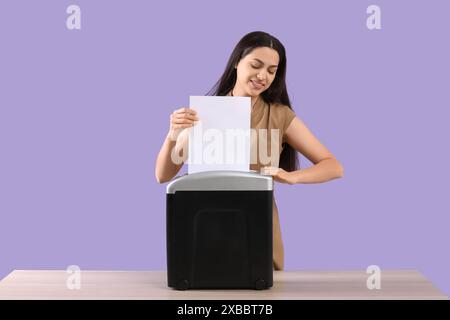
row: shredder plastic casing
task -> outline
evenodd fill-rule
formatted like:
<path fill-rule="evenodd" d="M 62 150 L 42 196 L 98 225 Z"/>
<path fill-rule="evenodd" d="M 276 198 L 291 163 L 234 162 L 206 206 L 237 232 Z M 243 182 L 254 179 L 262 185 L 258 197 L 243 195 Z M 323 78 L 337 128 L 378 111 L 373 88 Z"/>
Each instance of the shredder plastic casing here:
<path fill-rule="evenodd" d="M 168 286 L 181 290 L 203 288 L 267 289 L 273 285 L 272 221 L 273 182 L 272 177 L 253 172 L 218 171 L 189 174 L 178 178 L 167 185 L 167 210 L 166 214 L 167 242 L 167 266 Z"/>

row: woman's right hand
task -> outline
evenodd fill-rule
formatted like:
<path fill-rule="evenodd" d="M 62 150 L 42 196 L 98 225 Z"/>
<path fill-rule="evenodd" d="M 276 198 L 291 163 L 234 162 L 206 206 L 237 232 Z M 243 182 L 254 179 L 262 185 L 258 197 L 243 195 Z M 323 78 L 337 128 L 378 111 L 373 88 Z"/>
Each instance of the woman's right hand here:
<path fill-rule="evenodd" d="M 169 136 L 172 141 L 176 141 L 181 132 L 187 128 L 194 126 L 195 122 L 199 120 L 196 111 L 190 108 L 181 108 L 174 111 L 170 116 L 170 123 Z"/>

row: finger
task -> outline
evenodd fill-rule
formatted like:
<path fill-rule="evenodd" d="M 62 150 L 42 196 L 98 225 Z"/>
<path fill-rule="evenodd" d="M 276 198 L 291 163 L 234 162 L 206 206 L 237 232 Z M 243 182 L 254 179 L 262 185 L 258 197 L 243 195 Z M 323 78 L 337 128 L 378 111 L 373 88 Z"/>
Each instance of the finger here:
<path fill-rule="evenodd" d="M 278 175 L 279 171 L 279 168 L 277 167 L 269 167 L 269 171 L 271 174 L 272 175 Z"/>
<path fill-rule="evenodd" d="M 172 127 L 175 129 L 180 129 L 189 128 L 193 126 L 192 124 L 176 124 Z"/>
<path fill-rule="evenodd" d="M 179 109 L 174 112 L 176 114 L 188 114 L 195 115 L 198 113 L 193 109 L 185 107 Z"/>
<path fill-rule="evenodd" d="M 274 167 L 265 167 L 261 168 L 261 173 L 265 175 L 267 175 L 276 176 L 278 172 L 278 169 L 280 168 Z"/>
<path fill-rule="evenodd" d="M 175 115 L 175 118 L 180 119 L 189 119 L 194 121 L 198 121 L 200 119 L 196 116 L 192 115 L 184 113 L 185 114 L 179 114 Z"/>
<path fill-rule="evenodd" d="M 172 122 L 172 123 L 177 124 L 193 124 L 194 122 L 193 120 L 185 119 L 174 119 Z"/>
<path fill-rule="evenodd" d="M 283 180 L 277 177 L 278 176 L 273 176 L 273 180 L 277 182 L 283 183 Z"/>
<path fill-rule="evenodd" d="M 190 108 L 183 107 L 181 108 L 180 108 L 174 111 L 176 112 L 173 113 L 184 113 Z"/>

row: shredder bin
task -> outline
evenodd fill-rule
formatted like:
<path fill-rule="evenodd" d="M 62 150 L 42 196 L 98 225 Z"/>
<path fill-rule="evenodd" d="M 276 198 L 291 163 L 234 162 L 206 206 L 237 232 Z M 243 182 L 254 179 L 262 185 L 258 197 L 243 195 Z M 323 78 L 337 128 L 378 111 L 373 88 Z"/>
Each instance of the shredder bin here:
<path fill-rule="evenodd" d="M 208 288 L 245 289 L 266 289 L 273 286 L 272 220 L 273 181 L 271 176 L 265 176 L 255 172 L 219 171 L 210 171 L 186 175 L 177 178 L 168 184 L 166 197 L 167 205 L 166 219 L 167 243 L 167 268 L 168 286 L 179 290 Z"/>

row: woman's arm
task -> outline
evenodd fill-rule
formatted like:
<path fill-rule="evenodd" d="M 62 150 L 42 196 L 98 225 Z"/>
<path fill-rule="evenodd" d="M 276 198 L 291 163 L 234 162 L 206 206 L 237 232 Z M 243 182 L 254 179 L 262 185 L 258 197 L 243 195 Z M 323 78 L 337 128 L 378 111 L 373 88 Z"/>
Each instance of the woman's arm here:
<path fill-rule="evenodd" d="M 175 150 L 179 150 L 179 147 L 177 147 L 177 141 L 174 141 L 170 136 L 170 134 L 168 134 L 161 148 L 156 161 L 155 172 L 155 176 L 158 183 L 162 183 L 166 182 L 170 180 L 178 173 L 182 166 L 184 162 L 177 164 L 172 161 L 172 152 L 175 152 Z"/>
<path fill-rule="evenodd" d="M 158 183 L 163 183 L 169 181 L 177 174 L 186 160 L 188 155 L 188 146 L 189 130 L 186 129 L 192 127 L 198 119 L 194 110 L 187 108 L 182 108 L 172 113 L 171 117 L 169 133 L 168 133 L 157 157 L 155 168 L 155 176 Z"/>
<path fill-rule="evenodd" d="M 293 183 L 301 183 L 305 184 L 310 183 L 319 183 L 326 182 L 330 180 L 338 178 L 342 178 L 344 174 L 342 165 L 340 163 L 336 158 L 332 157 L 332 158 L 323 159 L 317 163 L 310 167 L 302 170 L 297 170 L 292 173 L 292 177 Z"/>
<path fill-rule="evenodd" d="M 295 149 L 311 161 L 314 165 L 306 169 L 287 172 L 279 168 L 267 168 L 263 169 L 263 173 L 273 175 L 276 181 L 292 184 L 301 183 L 322 183 L 334 179 L 343 177 L 344 173 L 343 166 L 325 146 L 317 139 L 300 119 L 295 116 L 285 133 L 287 142 Z"/>

